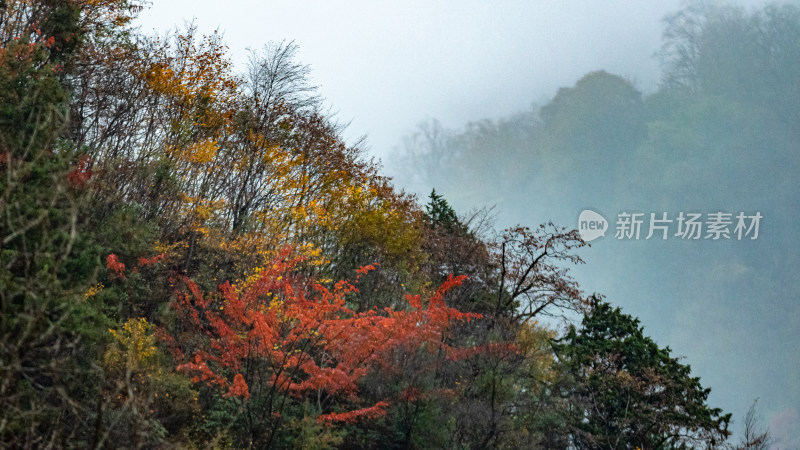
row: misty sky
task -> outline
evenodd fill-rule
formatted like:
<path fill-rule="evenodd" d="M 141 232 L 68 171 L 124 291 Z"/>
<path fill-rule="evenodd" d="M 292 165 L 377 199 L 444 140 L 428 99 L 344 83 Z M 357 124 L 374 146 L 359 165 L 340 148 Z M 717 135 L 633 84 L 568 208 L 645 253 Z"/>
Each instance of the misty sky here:
<path fill-rule="evenodd" d="M 446 127 L 457 128 L 472 120 L 503 117 L 548 101 L 559 87 L 572 86 L 583 74 L 600 69 L 628 78 L 644 93 L 653 91 L 659 82 L 660 68 L 656 54 L 660 48 L 663 16 L 680 8 L 682 1 L 666 0 L 657 2 L 611 1 L 416 1 L 381 2 L 377 1 L 243 1 L 153 0 L 153 6 L 142 13 L 138 22 L 144 31 L 164 32 L 194 19 L 202 33 L 220 29 L 238 70 L 244 70 L 248 47 L 257 50 L 269 41 L 293 40 L 299 45 L 298 60 L 311 66 L 312 80 L 341 122 L 351 122 L 345 134 L 350 141 L 366 134 L 372 155 L 385 159 L 400 143 L 402 136 L 426 118 L 436 118 Z M 761 395 L 750 383 L 727 378 L 722 372 L 709 379 L 704 372 L 703 379 L 716 392 L 742 394 L 728 411 L 734 413 L 734 431 L 752 399 Z M 774 430 L 788 437 L 800 423 L 797 404 L 762 405 Z M 703 350 L 689 342 L 659 342 L 679 350 L 693 367 L 709 367 L 696 359 L 706 356 Z M 746 373 L 742 366 L 753 362 L 740 357 L 731 360 L 738 373 Z M 736 1 L 746 6 L 761 6 L 767 1 Z M 645 321 L 646 332 L 652 327 Z"/>
<path fill-rule="evenodd" d="M 335 2 L 321 1 L 234 1 L 156 0 L 149 10 L 144 11 L 139 22 L 145 30 L 164 31 L 194 19 L 203 32 L 221 29 L 237 67 L 243 67 L 247 59 L 247 48 L 259 49 L 268 41 L 294 40 L 299 46 L 299 60 L 312 66 L 312 79 L 342 122 L 352 121 L 347 134 L 350 139 L 367 134 L 373 154 L 383 157 L 398 143 L 402 134 L 426 117 L 437 117 L 444 125 L 457 126 L 471 120 L 503 116 L 547 99 L 561 86 L 572 84 L 586 72 L 602 68 L 635 81 L 640 89 L 651 90 L 658 81 L 659 65 L 653 55 L 660 48 L 660 18 L 679 7 L 680 1 L 643 2 L 597 1 L 508 1 L 496 2 L 465 0 L 444 2 L 416 1 L 388 2 L 366 1 Z"/>
<path fill-rule="evenodd" d="M 403 134 L 424 118 L 435 117 L 446 126 L 460 126 L 469 121 L 504 116 L 548 100 L 559 87 L 571 85 L 589 71 L 601 69 L 629 78 L 644 92 L 652 91 L 659 81 L 659 63 L 655 55 L 660 47 L 662 17 L 680 8 L 683 2 L 676 0 L 653 2 L 615 1 L 488 1 L 468 0 L 436 2 L 413 0 L 392 3 L 375 1 L 255 1 L 155 0 L 139 19 L 143 30 L 164 32 L 194 19 L 202 32 L 221 30 L 237 68 L 244 67 L 249 49 L 259 50 L 268 41 L 294 40 L 299 46 L 299 60 L 312 67 L 312 79 L 342 122 L 351 122 L 346 134 L 350 140 L 367 134 L 373 155 L 384 157 L 397 145 Z M 768 2 L 761 0 L 744 0 L 737 3 L 756 6 Z"/>

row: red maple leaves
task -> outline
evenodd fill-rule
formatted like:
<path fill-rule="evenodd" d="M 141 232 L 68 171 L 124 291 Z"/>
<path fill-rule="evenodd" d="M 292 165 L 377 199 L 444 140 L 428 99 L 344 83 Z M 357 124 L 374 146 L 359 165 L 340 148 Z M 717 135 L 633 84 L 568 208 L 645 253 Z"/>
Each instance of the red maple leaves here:
<path fill-rule="evenodd" d="M 125 272 L 124 274 L 126 268 L 124 263 L 121 263 L 118 258 L 116 254 L 109 254 L 106 260 L 107 264 L 107 268 L 110 272 L 113 279 L 115 277 L 124 280 L 126 279 Z"/>
<path fill-rule="evenodd" d="M 70 186 L 77 188 L 83 187 L 91 177 L 93 173 L 90 168 L 91 160 L 88 155 L 82 155 L 79 159 L 77 165 L 67 175 L 67 180 Z"/>
<path fill-rule="evenodd" d="M 163 253 L 162 253 L 150 258 L 139 257 L 137 261 L 139 266 L 141 267 L 145 267 L 151 265 L 157 264 L 167 256 Z"/>
<path fill-rule="evenodd" d="M 234 286 L 226 282 L 212 296 L 204 296 L 196 284 L 184 277 L 175 306 L 184 321 L 184 327 L 204 336 L 203 342 L 188 350 L 193 356 L 188 362 L 176 338 L 171 340 L 175 357 L 184 362 L 177 369 L 194 375 L 193 381 L 222 389 L 226 395 L 246 399 L 251 396 L 253 383 L 297 397 L 313 393 L 324 393 L 329 398 L 343 398 L 358 402 L 358 382 L 372 370 L 399 371 L 393 351 L 422 349 L 444 353 L 450 359 L 474 353 L 446 345 L 443 335 L 453 321 L 466 321 L 481 315 L 463 312 L 445 306 L 444 295 L 449 289 L 460 284 L 466 277 L 449 277 L 424 306 L 420 296 L 407 296 L 410 308 L 398 311 L 389 309 L 355 312 L 347 307 L 345 297 L 357 289 L 351 282 L 339 281 L 332 289 L 297 276 L 291 272 L 297 261 L 287 260 L 288 250 L 272 266 L 262 271 L 259 278 L 250 284 Z M 384 399 L 374 404 L 348 412 L 330 412 L 317 418 L 322 423 L 346 422 L 383 415 L 389 403 Z M 358 271 L 358 278 L 375 268 L 369 265 Z"/>
<path fill-rule="evenodd" d="M 338 422 L 352 423 L 359 419 L 371 419 L 379 417 L 386 413 L 385 408 L 389 407 L 389 403 L 385 401 L 381 401 L 372 406 L 342 413 L 330 413 L 320 417 L 319 421 L 323 423 L 330 424 Z"/>
<path fill-rule="evenodd" d="M 120 261 L 118 256 L 112 253 L 107 256 L 106 261 L 106 268 L 108 269 L 112 279 L 126 280 L 127 278 L 125 274 L 126 269 L 126 265 Z M 150 258 L 139 257 L 137 261 L 137 267 L 134 267 L 132 271 L 137 274 L 138 268 L 142 268 L 159 263 L 167 256 L 163 253 Z"/>

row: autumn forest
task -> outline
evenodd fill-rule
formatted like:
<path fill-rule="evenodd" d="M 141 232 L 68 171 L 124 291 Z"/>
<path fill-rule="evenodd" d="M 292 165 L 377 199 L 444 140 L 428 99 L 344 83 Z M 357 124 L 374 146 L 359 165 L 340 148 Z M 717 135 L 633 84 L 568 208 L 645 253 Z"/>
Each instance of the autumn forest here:
<path fill-rule="evenodd" d="M 708 401 L 710 391 L 683 360 L 645 334 L 641 323 L 602 295 L 584 292 L 571 272 L 589 246 L 569 224 L 529 224 L 494 231 L 488 210 L 457 211 L 435 190 L 422 199 L 397 188 L 360 142 L 345 143 L 342 124 L 327 110 L 292 42 L 274 43 L 252 52 L 247 68 L 235 70 L 220 35 L 202 35 L 192 25 L 161 37 L 144 34 L 131 23 L 143 6 L 134 0 L 0 0 L 0 448 L 505 448 L 592 449 L 763 448 L 767 434 L 752 416 L 742 441 L 732 438 L 732 416 Z M 619 146 L 639 138 L 640 129 L 630 128 Z M 434 178 L 451 170 L 443 164 L 424 175 Z"/>

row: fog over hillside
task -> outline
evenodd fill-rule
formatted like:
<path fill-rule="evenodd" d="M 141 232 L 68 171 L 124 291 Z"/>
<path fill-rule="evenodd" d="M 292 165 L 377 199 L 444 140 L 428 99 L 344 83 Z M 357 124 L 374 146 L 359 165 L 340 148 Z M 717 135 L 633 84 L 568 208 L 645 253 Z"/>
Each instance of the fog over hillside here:
<path fill-rule="evenodd" d="M 425 198 L 433 187 L 461 211 L 492 205 L 498 227 L 547 221 L 578 228 L 578 214 L 586 209 L 600 213 L 608 222 L 608 231 L 581 254 L 587 260 L 575 275 L 585 290 L 598 292 L 641 318 L 647 332 L 682 356 L 712 389 L 711 401 L 734 413 L 745 411 L 755 398 L 786 445 L 798 445 L 800 390 L 797 377 L 800 364 L 800 315 L 797 243 L 800 237 L 796 224 L 799 193 L 796 179 L 800 165 L 800 15 L 797 7 L 772 5 L 755 13 L 742 8 L 693 5 L 667 18 L 659 57 L 664 66 L 658 90 L 646 91 L 622 74 L 591 70 L 575 81 L 567 80 L 554 96 L 528 109 L 497 119 L 480 120 L 453 127 L 430 118 L 408 132 L 388 166 L 399 182 Z M 624 213 L 643 213 L 640 238 L 614 237 Z M 678 216 L 700 212 L 705 226 L 697 240 L 679 234 Z M 709 236 L 709 214 L 725 213 L 730 235 Z M 761 214 L 757 239 L 734 232 L 741 212 L 748 228 L 757 213 Z M 651 212 L 668 229 L 667 240 L 659 227 L 648 240 Z"/>

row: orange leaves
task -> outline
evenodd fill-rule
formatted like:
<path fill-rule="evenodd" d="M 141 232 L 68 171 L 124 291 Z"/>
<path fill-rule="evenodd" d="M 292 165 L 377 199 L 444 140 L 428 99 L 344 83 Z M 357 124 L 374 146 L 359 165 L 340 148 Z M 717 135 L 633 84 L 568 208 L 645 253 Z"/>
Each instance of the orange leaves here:
<path fill-rule="evenodd" d="M 75 168 L 67 174 L 68 183 L 72 186 L 78 188 L 83 187 L 92 175 L 92 170 L 89 168 L 91 160 L 88 155 L 81 155 Z"/>
<path fill-rule="evenodd" d="M 356 270 L 357 274 L 357 278 L 360 278 L 361 275 L 365 275 L 371 271 L 373 271 L 377 268 L 375 266 L 380 265 L 377 263 L 368 265 L 360 267 Z"/>
<path fill-rule="evenodd" d="M 381 401 L 373 406 L 352 411 L 343 413 L 331 413 L 319 416 L 317 420 L 322 423 L 331 424 L 337 422 L 352 423 L 360 419 L 373 419 L 382 416 L 386 414 L 385 408 L 389 406 L 389 402 Z"/>
<path fill-rule="evenodd" d="M 419 294 L 415 295 L 408 294 L 405 298 L 409 303 L 411 307 L 419 311 L 422 307 L 422 302 L 421 297 Z"/>
<path fill-rule="evenodd" d="M 116 255 L 112 253 L 113 254 L 109 254 L 106 260 L 107 262 L 107 269 L 111 272 L 112 278 L 115 277 L 124 280 L 126 279 L 125 273 L 125 264 L 121 263 Z"/>
<path fill-rule="evenodd" d="M 410 297 L 411 309 L 356 312 L 346 306 L 345 297 L 357 288 L 343 280 L 330 289 L 297 276 L 293 270 L 298 261 L 289 259 L 290 251 L 287 247 L 273 264 L 260 272 L 259 278 L 243 287 L 224 283 L 215 294 L 205 297 L 193 281 L 183 280 L 186 288 L 180 292 L 175 306 L 189 328 L 207 337 L 207 343 L 194 351 L 194 361 L 179 365 L 178 369 L 195 375 L 194 381 L 226 389 L 225 395 L 248 399 L 253 383 L 266 383 L 281 392 L 297 397 L 323 392 L 330 398 L 358 399 L 358 382 L 370 372 L 384 370 L 398 372 L 402 370 L 396 357 L 397 352 L 414 351 L 422 346 L 433 353 L 438 348 L 448 354 L 452 349 L 444 343 L 443 334 L 454 320 L 469 320 L 480 315 L 460 312 L 443 304 L 446 291 L 460 284 L 466 277 L 449 277 L 423 309 L 420 297 Z M 381 402 L 373 406 L 352 411 L 320 415 L 320 422 L 329 424 L 379 417 L 389 403 Z M 358 278 L 376 268 L 372 265 L 358 269 Z M 267 372 L 250 368 L 268 368 Z"/>
<path fill-rule="evenodd" d="M 210 385 L 214 385 L 215 384 L 223 387 L 227 386 L 228 382 L 225 378 L 214 373 L 208 366 L 201 356 L 202 355 L 197 354 L 194 359 L 194 361 L 177 366 L 177 370 L 182 371 L 191 371 L 196 374 L 192 380 L 196 383 L 202 381 Z"/>
<path fill-rule="evenodd" d="M 161 253 L 156 256 L 148 259 L 143 257 L 138 258 L 138 265 L 141 267 L 145 267 L 151 265 L 157 264 L 158 263 L 165 258 L 166 255 L 163 253 Z"/>
<path fill-rule="evenodd" d="M 430 300 L 430 305 L 443 306 L 444 304 L 444 295 L 446 292 L 454 287 L 461 285 L 463 281 L 467 280 L 467 276 L 463 275 L 456 277 L 453 276 L 453 274 L 449 274 L 447 279 L 437 290 Z"/>
<path fill-rule="evenodd" d="M 249 398 L 250 396 L 249 390 L 247 385 L 242 374 L 238 373 L 234 376 L 234 381 L 229 391 L 224 396 L 232 396 L 244 398 Z"/>

